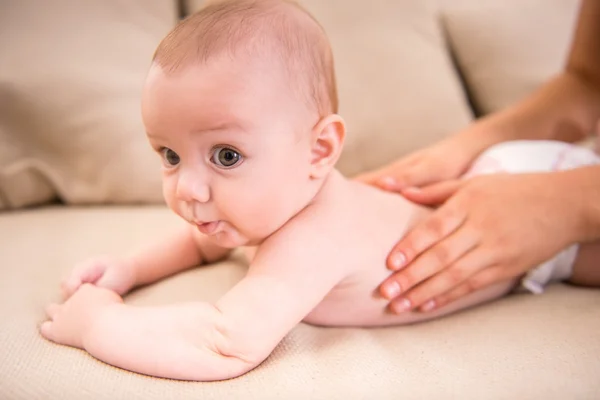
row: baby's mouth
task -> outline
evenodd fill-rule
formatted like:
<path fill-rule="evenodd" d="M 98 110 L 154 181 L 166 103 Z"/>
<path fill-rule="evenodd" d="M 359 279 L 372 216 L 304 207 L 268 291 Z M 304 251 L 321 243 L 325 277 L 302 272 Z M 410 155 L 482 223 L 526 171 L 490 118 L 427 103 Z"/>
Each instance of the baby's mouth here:
<path fill-rule="evenodd" d="M 201 233 L 208 235 L 215 233 L 220 224 L 221 221 L 212 221 L 210 222 L 194 222 Z"/>

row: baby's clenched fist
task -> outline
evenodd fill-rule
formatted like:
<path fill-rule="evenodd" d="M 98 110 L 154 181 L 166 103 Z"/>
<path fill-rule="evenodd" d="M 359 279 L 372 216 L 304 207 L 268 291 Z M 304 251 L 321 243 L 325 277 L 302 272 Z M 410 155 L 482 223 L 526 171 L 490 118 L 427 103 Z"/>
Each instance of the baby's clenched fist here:
<path fill-rule="evenodd" d="M 122 296 L 132 289 L 135 284 L 135 279 L 132 260 L 122 259 L 107 257 L 98 257 L 89 259 L 77 265 L 61 283 L 62 294 L 65 299 L 69 298 L 82 285 L 86 283 L 111 290 Z"/>

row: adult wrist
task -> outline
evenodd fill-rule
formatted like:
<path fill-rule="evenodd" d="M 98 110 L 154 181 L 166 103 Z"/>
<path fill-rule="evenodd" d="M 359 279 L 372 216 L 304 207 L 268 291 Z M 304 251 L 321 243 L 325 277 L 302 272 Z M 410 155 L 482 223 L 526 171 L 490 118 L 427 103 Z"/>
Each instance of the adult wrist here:
<path fill-rule="evenodd" d="M 500 122 L 503 116 L 499 115 L 492 115 L 481 119 L 473 124 L 470 128 L 458 133 L 458 140 L 469 155 L 474 159 L 489 148 L 497 144 L 510 140 L 509 136 Z"/>

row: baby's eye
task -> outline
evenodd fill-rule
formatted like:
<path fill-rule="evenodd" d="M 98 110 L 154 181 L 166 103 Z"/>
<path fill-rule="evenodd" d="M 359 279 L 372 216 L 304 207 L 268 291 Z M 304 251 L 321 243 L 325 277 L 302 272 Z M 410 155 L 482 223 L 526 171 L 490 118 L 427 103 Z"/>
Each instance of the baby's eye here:
<path fill-rule="evenodd" d="M 230 148 L 224 147 L 216 147 L 213 151 L 213 153 L 211 157 L 211 161 L 218 166 L 228 168 L 232 167 L 239 163 L 242 159 L 242 157 L 237 151 Z"/>
<path fill-rule="evenodd" d="M 180 158 L 177 153 L 170 149 L 165 147 L 161 151 L 163 158 L 167 163 L 170 166 L 175 166 L 180 163 Z"/>

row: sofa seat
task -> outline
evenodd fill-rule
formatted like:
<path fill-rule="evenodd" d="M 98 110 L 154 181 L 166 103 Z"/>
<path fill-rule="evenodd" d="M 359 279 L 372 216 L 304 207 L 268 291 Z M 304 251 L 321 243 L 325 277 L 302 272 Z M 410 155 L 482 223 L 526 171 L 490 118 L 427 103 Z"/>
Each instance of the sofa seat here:
<path fill-rule="evenodd" d="M 301 323 L 285 338 L 266 361 L 248 374 L 232 380 L 206 383 L 174 381 L 139 375 L 104 364 L 83 351 L 50 343 L 39 335 L 38 326 L 44 318 L 44 305 L 59 298 L 59 282 L 75 263 L 93 254 L 122 254 L 179 223 L 178 218 L 163 206 L 79 207 L 49 206 L 0 214 L 0 399 L 99 399 L 404 399 L 597 399 L 600 394 L 600 292 L 556 283 L 542 295 L 518 294 L 438 320 L 409 326 L 368 329 L 324 328 Z M 186 271 L 153 285 L 136 290 L 124 299 L 127 303 L 143 306 L 190 300 L 214 301 L 244 275 L 246 266 L 240 254 L 236 253 L 227 261 Z"/>

